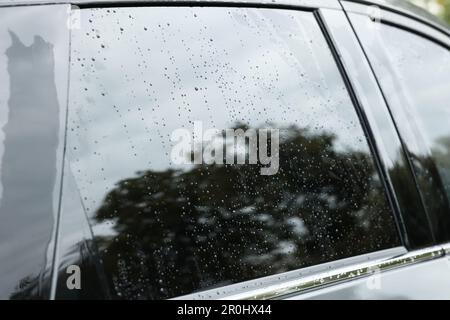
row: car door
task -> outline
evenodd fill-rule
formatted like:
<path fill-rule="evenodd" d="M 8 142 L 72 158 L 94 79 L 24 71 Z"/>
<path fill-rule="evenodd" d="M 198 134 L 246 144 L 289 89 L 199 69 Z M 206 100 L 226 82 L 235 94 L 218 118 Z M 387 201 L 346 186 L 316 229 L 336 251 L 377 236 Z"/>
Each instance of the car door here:
<path fill-rule="evenodd" d="M 65 127 L 70 36 L 69 29 L 65 28 L 70 5 L 62 5 L 10 7 L 3 3 L 0 7 L 0 123 L 1 190 L 0 211 L 0 299 L 48 299 L 51 295 L 51 289 L 53 257 L 56 240 L 56 229 L 58 218 Z"/>
<path fill-rule="evenodd" d="M 324 9 L 345 16 L 337 1 L 316 2 L 306 1 L 296 5 L 252 5 L 188 6 L 108 7 L 83 6 L 79 12 L 80 28 L 72 31 L 66 170 L 62 195 L 62 208 L 69 216 L 84 214 L 89 222 L 111 297 L 121 299 L 152 299 L 179 298 L 200 299 L 277 298 L 372 274 L 381 260 L 390 261 L 379 269 L 385 271 L 399 265 L 388 260 L 406 254 L 406 238 L 392 188 L 386 181 L 390 173 L 385 170 L 371 129 L 325 24 Z M 65 285 L 68 276 L 64 271 L 78 260 L 66 259 L 72 244 L 69 240 L 59 251 L 59 282 L 56 298 L 72 295 Z M 413 243 L 433 244 L 426 224 L 408 238 Z M 399 169 L 398 183 L 417 192 L 410 172 Z M 409 209 L 417 208 L 416 219 L 427 219 L 420 202 L 408 194 Z M 271 146 L 269 162 L 259 153 Z M 258 146 L 257 158 L 251 152 L 251 145 Z M 398 139 L 395 130 L 386 134 Z M 237 153 L 229 157 L 230 145 Z M 188 136 L 186 146 L 178 143 Z M 270 132 L 270 144 L 263 137 Z M 175 150 L 185 151 L 180 158 Z"/>
<path fill-rule="evenodd" d="M 88 4 L 64 8 L 64 18 L 70 17 L 70 51 L 58 66 L 71 66 L 67 81 L 56 81 L 68 93 L 59 128 L 63 134 L 58 149 L 57 194 L 49 244 L 45 251 L 48 255 L 44 299 L 259 299 L 356 298 L 448 298 L 448 260 L 446 254 L 446 222 L 441 203 L 431 209 L 425 201 L 427 192 L 445 195 L 444 179 L 429 184 L 419 174 L 391 107 L 359 39 L 338 0 L 295 2 L 196 5 L 191 3 L 184 5 Z M 21 290 L 15 297 L 36 298 L 38 290 Z M 13 252 L 15 266 L 22 255 Z"/>
<path fill-rule="evenodd" d="M 448 30 L 429 22 L 418 22 L 417 17 L 396 13 L 384 8 L 363 6 L 349 2 L 343 2 L 350 21 L 363 50 L 360 54 L 366 56 L 375 76 L 372 81 L 374 87 L 379 86 L 381 91 L 378 107 L 388 105 L 397 129 L 400 134 L 401 147 L 407 155 L 409 166 L 413 172 L 420 194 L 420 198 L 425 208 L 436 246 L 424 248 L 418 252 L 429 254 L 429 260 L 390 272 L 379 274 L 368 287 L 362 279 L 299 296 L 294 298 L 329 299 L 341 299 L 351 297 L 359 299 L 449 299 L 448 284 L 449 267 L 448 248 L 449 234 L 448 230 L 449 216 L 447 184 L 448 158 L 445 141 L 448 134 L 448 97 L 450 61 Z M 349 69 L 356 84 L 361 76 L 361 72 Z M 343 52 L 344 61 L 350 65 L 354 63 L 347 53 Z M 409 213 L 404 210 L 402 215 L 408 230 Z M 345 38 L 341 34 L 336 36 L 339 42 L 344 43 Z M 413 220 L 410 225 L 414 227 Z"/>

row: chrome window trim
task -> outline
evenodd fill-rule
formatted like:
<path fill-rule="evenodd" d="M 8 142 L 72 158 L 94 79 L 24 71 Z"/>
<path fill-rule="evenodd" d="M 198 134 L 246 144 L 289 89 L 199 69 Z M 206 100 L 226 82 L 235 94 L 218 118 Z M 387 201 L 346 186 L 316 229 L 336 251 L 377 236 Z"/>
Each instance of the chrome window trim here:
<path fill-rule="evenodd" d="M 444 250 L 446 255 L 450 255 L 450 243 L 446 243 L 442 245 L 443 250 Z"/>
<path fill-rule="evenodd" d="M 351 267 L 356 265 L 388 259 L 394 257 L 403 255 L 408 252 L 405 247 L 400 246 L 394 248 L 382 250 L 357 256 L 342 259 L 317 265 L 277 274 L 229 285 L 221 286 L 216 288 L 176 297 L 172 299 L 191 300 L 220 299 L 250 299 L 253 293 L 259 291 L 266 291 L 266 289 L 297 281 L 299 279 L 314 277 L 330 272 L 330 270 L 339 270 Z"/>
<path fill-rule="evenodd" d="M 352 265 L 338 268 L 331 268 L 331 271 L 320 272 L 316 274 L 309 275 L 293 280 L 280 282 L 280 283 L 236 294 L 217 296 L 218 300 L 256 300 L 279 299 L 336 284 L 371 276 L 376 272 L 379 273 L 409 266 L 443 257 L 450 248 L 450 243 L 445 248 L 442 246 L 434 246 L 401 254 L 361 263 L 356 263 Z M 213 299 L 217 292 L 226 288 L 219 288 L 195 294 L 187 295 L 175 299 Z M 399 250 L 407 251 L 402 247 L 398 247 L 393 249 L 383 250 L 383 254 L 392 253 Z M 262 284 L 264 279 L 252 280 L 258 281 Z M 373 253 L 363 256 L 369 256 L 378 253 Z"/>
<path fill-rule="evenodd" d="M 261 300 L 281 298 L 288 295 L 297 294 L 306 291 L 316 289 L 346 281 L 367 277 L 374 274 L 374 272 L 383 272 L 438 258 L 446 255 L 442 247 L 432 247 L 430 248 L 414 251 L 401 256 L 379 261 L 371 262 L 352 266 L 305 278 L 256 291 L 230 297 L 228 299 L 247 300 Z"/>

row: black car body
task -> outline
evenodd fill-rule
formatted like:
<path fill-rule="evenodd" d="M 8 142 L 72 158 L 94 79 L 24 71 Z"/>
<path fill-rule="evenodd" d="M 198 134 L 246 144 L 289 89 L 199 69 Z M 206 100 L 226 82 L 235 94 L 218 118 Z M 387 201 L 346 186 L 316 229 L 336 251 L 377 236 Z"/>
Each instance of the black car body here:
<path fill-rule="evenodd" d="M 275 1 L 38 1 L 20 2 L 0 0 L 0 116 L 1 122 L 0 299 L 159 299 L 176 298 L 201 299 L 337 299 L 450 299 L 450 58 L 450 29 L 404 1 L 279 0 Z M 222 144 L 207 156 L 204 151 L 216 143 L 229 144 L 224 131 L 258 134 L 258 150 L 262 150 L 261 133 L 268 128 L 278 133 L 265 144 L 278 147 L 269 156 L 277 155 L 276 171 L 260 175 L 268 164 L 259 153 L 254 162 L 247 158 L 245 135 L 243 152 L 226 160 Z M 173 162 L 174 133 L 181 129 L 196 136 L 201 127 L 201 139 L 190 143 L 189 164 Z M 215 133 L 206 139 L 206 129 Z"/>

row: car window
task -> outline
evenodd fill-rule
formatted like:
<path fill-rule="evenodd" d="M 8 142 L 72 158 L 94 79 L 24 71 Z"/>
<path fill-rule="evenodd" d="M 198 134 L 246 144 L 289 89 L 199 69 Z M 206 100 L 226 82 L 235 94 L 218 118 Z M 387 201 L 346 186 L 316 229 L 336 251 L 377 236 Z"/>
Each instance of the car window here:
<path fill-rule="evenodd" d="M 392 214 L 360 122 L 329 48 L 314 15 L 310 12 L 253 8 L 148 7 L 144 8 L 109 8 L 81 10 L 80 28 L 72 30 L 67 155 L 67 169 L 91 224 L 92 230 L 113 295 L 118 298 L 168 298 L 392 247 L 400 244 Z M 63 204 L 74 190 L 63 189 Z"/>
<path fill-rule="evenodd" d="M 420 189 L 422 193 L 424 203 L 429 214 L 437 242 L 450 241 L 450 216 L 449 211 L 450 179 L 450 53 L 448 49 L 435 42 L 416 34 L 388 25 L 374 23 L 363 15 L 350 15 L 367 53 L 402 136 L 407 146 Z"/>

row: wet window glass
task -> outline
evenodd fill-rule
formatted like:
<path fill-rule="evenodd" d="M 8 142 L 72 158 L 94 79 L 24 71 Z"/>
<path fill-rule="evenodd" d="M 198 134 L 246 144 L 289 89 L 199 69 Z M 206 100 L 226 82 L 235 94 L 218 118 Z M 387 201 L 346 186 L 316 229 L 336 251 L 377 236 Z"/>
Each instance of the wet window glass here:
<path fill-rule="evenodd" d="M 365 16 L 352 15 L 352 20 L 361 34 L 361 38 L 371 61 L 399 128 L 409 150 L 411 161 L 423 196 L 423 200 L 430 216 L 433 229 L 437 241 L 441 242 L 450 240 L 450 217 L 449 212 L 450 184 L 450 53 L 448 49 L 432 41 L 418 35 L 391 26 L 380 24 L 375 25 Z"/>
<path fill-rule="evenodd" d="M 168 298 L 288 271 L 329 261 L 397 246 L 399 242 L 392 214 L 375 168 L 365 135 L 329 48 L 312 13 L 286 10 L 229 8 L 148 8 L 81 10 L 80 28 L 72 30 L 72 42 L 67 151 L 67 170 L 90 223 L 113 296 L 119 298 Z M 63 208 L 65 199 L 74 190 L 63 189 Z"/>

